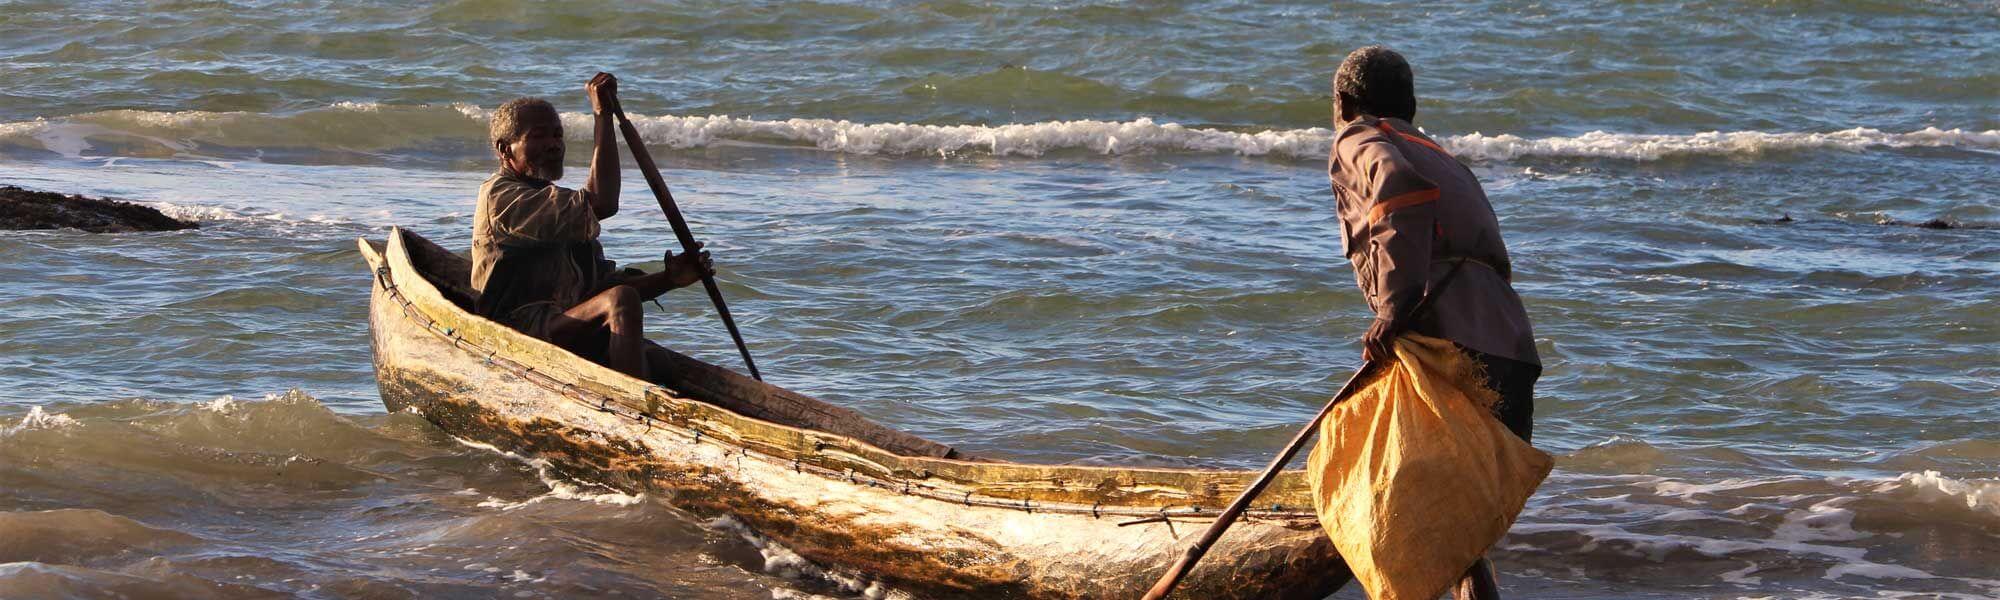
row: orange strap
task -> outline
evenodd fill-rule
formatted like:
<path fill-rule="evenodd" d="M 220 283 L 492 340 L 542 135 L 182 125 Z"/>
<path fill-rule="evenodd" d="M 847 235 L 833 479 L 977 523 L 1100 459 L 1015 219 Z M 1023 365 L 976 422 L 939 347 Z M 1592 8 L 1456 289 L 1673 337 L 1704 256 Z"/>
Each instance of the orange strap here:
<path fill-rule="evenodd" d="M 1418 205 L 1437 200 L 1440 196 L 1440 189 L 1434 189 L 1420 190 L 1406 193 L 1377 203 L 1371 210 L 1368 217 L 1371 225 L 1378 222 L 1389 213 L 1408 207 Z"/>
<path fill-rule="evenodd" d="M 1378 121 L 1378 127 L 1386 133 L 1394 134 L 1407 140 L 1430 148 L 1448 157 L 1453 156 L 1436 143 L 1422 137 L 1403 132 L 1393 127 L 1386 121 Z"/>

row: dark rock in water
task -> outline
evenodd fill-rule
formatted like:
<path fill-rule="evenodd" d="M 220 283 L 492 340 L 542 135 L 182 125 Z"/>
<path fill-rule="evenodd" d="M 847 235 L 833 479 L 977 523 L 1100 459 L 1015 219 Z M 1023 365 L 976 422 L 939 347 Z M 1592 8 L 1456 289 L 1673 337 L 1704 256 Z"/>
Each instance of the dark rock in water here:
<path fill-rule="evenodd" d="M 1942 218 L 1934 218 L 1928 221 L 1916 222 L 1900 221 L 1893 219 L 1882 217 L 1877 219 L 1877 224 L 1888 226 L 1903 226 L 1917 228 L 1937 230 L 1984 229 L 1993 228 L 1988 225 L 1963 223 Z"/>
<path fill-rule="evenodd" d="M 19 230 L 73 228 L 95 233 L 108 233 L 180 230 L 198 228 L 197 223 L 171 218 L 152 208 L 125 202 L 29 190 L 12 186 L 0 186 L 0 229 Z"/>

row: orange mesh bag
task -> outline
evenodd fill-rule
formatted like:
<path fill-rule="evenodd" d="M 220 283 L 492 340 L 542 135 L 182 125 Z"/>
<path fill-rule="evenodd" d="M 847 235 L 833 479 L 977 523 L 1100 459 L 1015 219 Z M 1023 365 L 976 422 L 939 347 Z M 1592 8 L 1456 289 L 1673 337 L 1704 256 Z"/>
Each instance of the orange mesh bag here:
<path fill-rule="evenodd" d="M 1498 396 L 1482 384 L 1478 365 L 1447 340 L 1406 333 L 1395 342 L 1396 360 L 1327 417 L 1306 468 L 1320 522 L 1355 575 L 1373 600 L 1434 600 L 1454 584 L 1483 553 L 1506 533 L 1532 493 L 1552 469 L 1552 458 L 1513 435 L 1489 412 Z"/>

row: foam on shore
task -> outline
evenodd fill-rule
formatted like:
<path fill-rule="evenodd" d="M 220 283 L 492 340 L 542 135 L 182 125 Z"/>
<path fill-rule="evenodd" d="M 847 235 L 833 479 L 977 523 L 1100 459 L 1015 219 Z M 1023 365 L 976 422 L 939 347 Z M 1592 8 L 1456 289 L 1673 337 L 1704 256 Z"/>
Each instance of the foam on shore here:
<path fill-rule="evenodd" d="M 325 154 L 361 160 L 404 152 L 484 157 L 485 125 L 492 110 L 468 104 L 409 106 L 343 102 L 322 108 L 283 114 L 239 112 L 115 110 L 0 124 L 0 148 L 39 150 L 74 158 L 141 156 L 211 160 L 264 158 L 268 154 Z M 1140 117 L 1129 121 L 1064 120 L 1011 124 L 958 124 L 871 123 L 811 118 L 762 119 L 724 115 L 635 115 L 630 116 L 650 144 L 670 148 L 696 148 L 727 144 L 771 144 L 863 155 L 946 157 L 977 155 L 1030 158 L 1065 152 L 1105 155 L 1148 154 L 1221 154 L 1305 161 L 1325 160 L 1333 132 L 1327 128 L 1247 129 L 1192 126 Z M 1753 157 L 1772 153 L 1926 147 L 2000 150 L 2000 130 L 1922 129 L 1903 133 L 1859 127 L 1827 132 L 1714 131 L 1684 134 L 1652 134 L 1593 131 L 1577 135 L 1544 137 L 1475 133 L 1440 137 L 1442 145 L 1465 161 L 1503 161 L 1537 157 L 1648 161 L 1687 156 Z M 564 113 L 566 132 L 572 141 L 587 142 L 592 134 L 588 113 Z"/>

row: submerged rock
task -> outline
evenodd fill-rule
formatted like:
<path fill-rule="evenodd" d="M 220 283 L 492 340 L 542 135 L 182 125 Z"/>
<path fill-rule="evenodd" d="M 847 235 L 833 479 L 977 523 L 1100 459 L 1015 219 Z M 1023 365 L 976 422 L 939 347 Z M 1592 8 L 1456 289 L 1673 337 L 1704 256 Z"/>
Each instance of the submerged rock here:
<path fill-rule="evenodd" d="M 1987 229 L 1987 226 L 1967 224 L 1941 217 L 1919 222 L 1910 222 L 1884 218 L 1878 220 L 1878 224 L 1894 226 L 1904 226 L 1924 229 L 1943 230 L 1966 229 Z"/>
<path fill-rule="evenodd" d="M 172 218 L 153 208 L 125 202 L 31 190 L 12 186 L 0 186 L 0 229 L 19 230 L 73 228 L 95 233 L 108 233 L 180 230 L 198 228 L 196 223 Z"/>
<path fill-rule="evenodd" d="M 1873 223 L 1880 226 L 1906 227 L 1937 230 L 1986 229 L 1995 229 L 1994 225 L 1986 224 L 1967 223 L 1940 217 L 1924 221 L 1902 221 L 1878 215 Z M 1785 213 L 1781 217 L 1773 219 L 1750 219 L 1750 223 L 1762 225 L 1787 225 L 1804 221 L 1798 220 Z"/>

